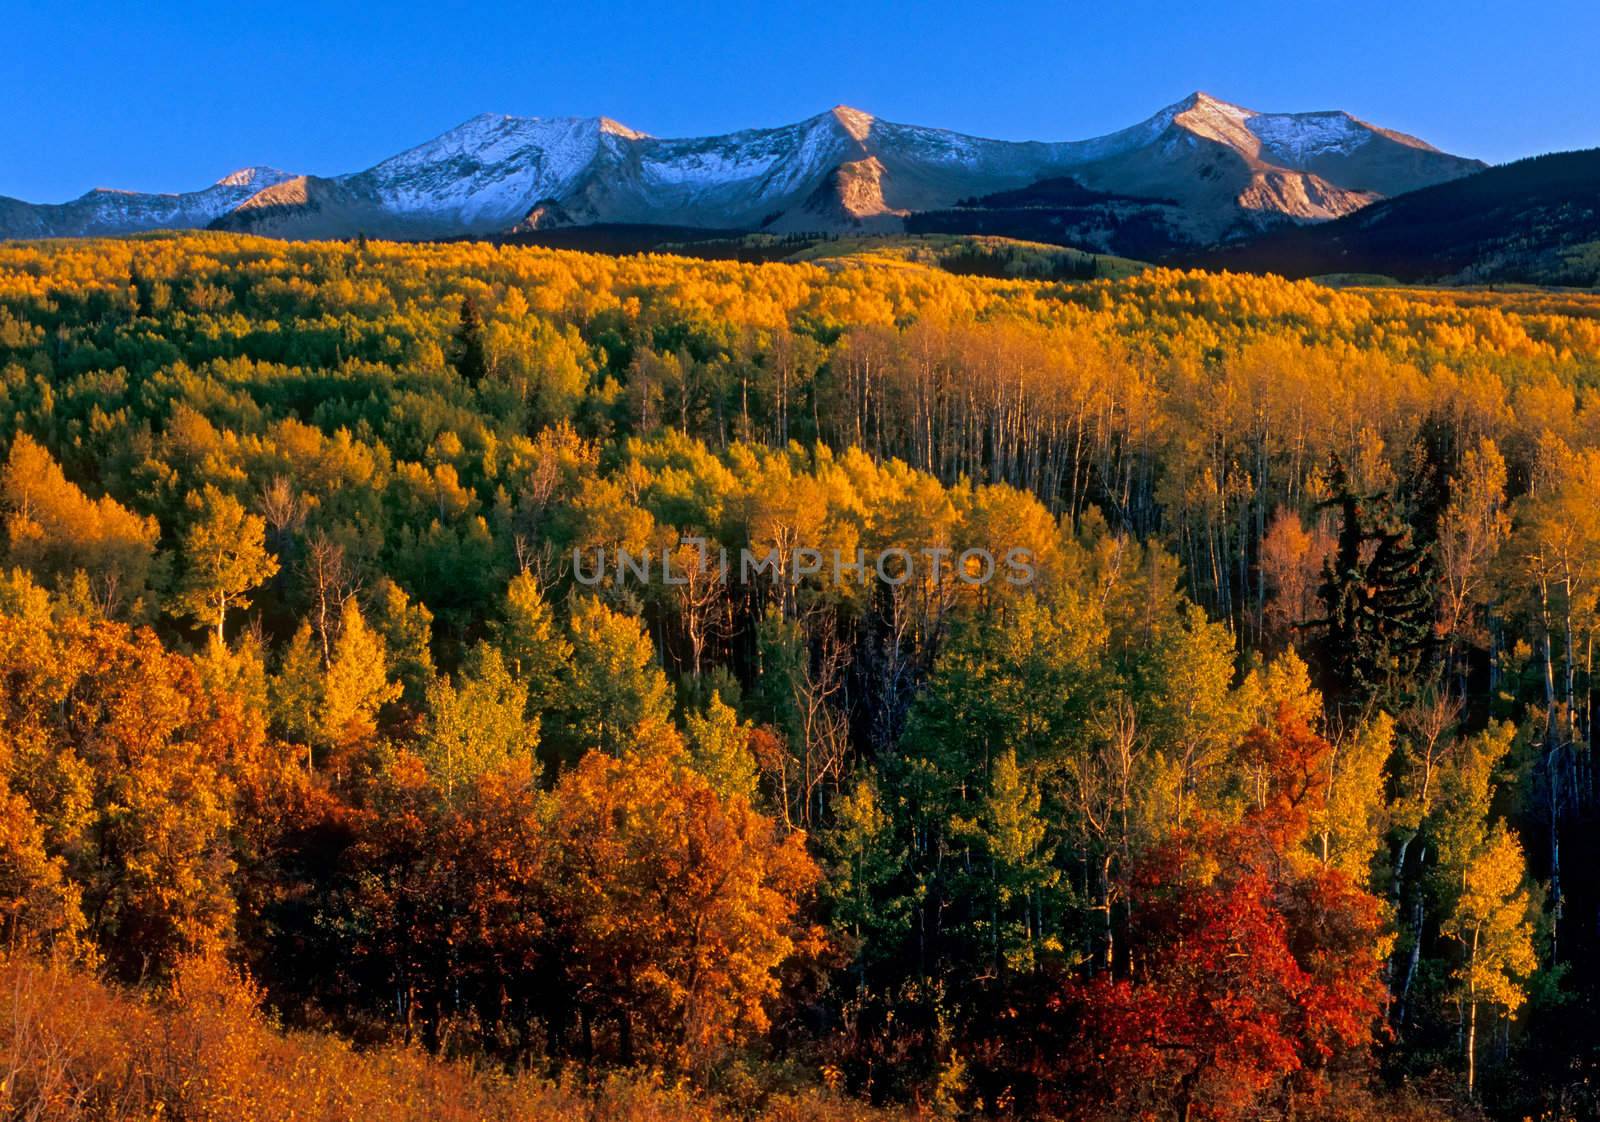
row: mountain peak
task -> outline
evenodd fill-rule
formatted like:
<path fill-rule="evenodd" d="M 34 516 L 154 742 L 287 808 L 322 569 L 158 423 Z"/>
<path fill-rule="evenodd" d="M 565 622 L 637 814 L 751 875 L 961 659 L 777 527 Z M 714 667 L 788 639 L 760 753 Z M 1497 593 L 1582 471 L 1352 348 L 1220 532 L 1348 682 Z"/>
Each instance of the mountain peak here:
<path fill-rule="evenodd" d="M 1244 151 L 1252 149 L 1256 145 L 1246 122 L 1261 115 L 1253 111 L 1214 97 L 1202 91 L 1197 91 L 1174 107 L 1170 120 L 1174 124 L 1192 134 Z"/>
<path fill-rule="evenodd" d="M 650 138 L 650 134 L 634 129 L 615 119 L 604 116 L 600 116 L 595 119 L 601 133 L 620 137 L 629 140 L 641 140 Z"/>
<path fill-rule="evenodd" d="M 591 127 L 600 133 L 614 135 L 631 140 L 649 139 L 649 134 L 636 130 L 613 118 L 605 116 L 577 117 L 543 117 L 485 112 L 477 115 L 434 138 L 433 143 L 449 139 L 475 142 L 486 136 L 542 129 L 567 129 Z"/>
<path fill-rule="evenodd" d="M 1174 117 L 1187 112 L 1221 111 L 1233 115 L 1251 116 L 1256 115 L 1254 111 L 1201 90 L 1196 90 L 1168 106 L 1156 116 Z"/>
<path fill-rule="evenodd" d="M 859 142 L 864 142 L 869 134 L 876 118 L 867 112 L 846 105 L 840 104 L 833 107 L 828 114 L 854 139 Z"/>
<path fill-rule="evenodd" d="M 238 169 L 218 179 L 212 186 L 237 187 L 266 187 L 290 178 L 289 173 L 273 167 L 264 165 L 257 165 Z"/>

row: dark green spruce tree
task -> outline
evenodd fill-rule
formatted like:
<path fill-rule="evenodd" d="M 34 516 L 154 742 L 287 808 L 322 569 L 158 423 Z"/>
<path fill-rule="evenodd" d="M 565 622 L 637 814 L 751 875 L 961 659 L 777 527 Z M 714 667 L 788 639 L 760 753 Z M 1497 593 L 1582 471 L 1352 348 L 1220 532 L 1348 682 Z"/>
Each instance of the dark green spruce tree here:
<path fill-rule="evenodd" d="M 451 354 L 451 361 L 461 378 L 470 385 L 479 385 L 487 372 L 487 362 L 484 340 L 483 320 L 475 299 L 470 295 L 463 298 L 460 309 L 458 326 L 454 336 Z"/>
<path fill-rule="evenodd" d="M 1326 561 L 1319 593 L 1326 610 L 1321 638 L 1321 659 L 1326 697 L 1340 707 L 1361 708 L 1374 701 L 1393 701 L 1404 683 L 1413 679 L 1432 646 L 1433 596 L 1429 547 L 1415 545 L 1411 529 L 1395 512 L 1392 497 L 1383 492 L 1364 494 L 1356 491 L 1342 463 L 1334 459 L 1332 482 L 1335 494 L 1324 505 L 1341 511 L 1341 524 L 1336 550 Z"/>

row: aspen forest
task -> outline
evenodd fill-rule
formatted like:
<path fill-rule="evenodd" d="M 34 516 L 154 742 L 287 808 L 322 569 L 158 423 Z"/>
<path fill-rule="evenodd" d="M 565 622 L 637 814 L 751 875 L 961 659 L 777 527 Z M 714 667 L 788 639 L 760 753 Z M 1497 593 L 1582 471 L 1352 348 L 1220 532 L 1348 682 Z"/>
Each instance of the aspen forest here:
<path fill-rule="evenodd" d="M 1592 763 L 1600 593 L 1600 295 L 1551 290 L 1328 287 L 1269 276 L 1149 269 L 1101 279 L 984 277 L 869 252 L 765 264 L 459 243 L 303 242 L 194 232 L 0 245 L 0 1115 L 29 1120 L 527 1119 L 850 1122 L 972 1118 L 1112 1122 L 1575 1120 L 1600 1116 L 1600 776 Z M 892 583 L 801 564 L 808 551 L 949 557 Z M 583 573 L 577 559 L 667 555 L 680 580 Z M 1032 581 L 975 581 L 960 557 L 1027 551 Z M 696 557 L 747 550 L 777 561 L 750 581 L 714 579 Z"/>

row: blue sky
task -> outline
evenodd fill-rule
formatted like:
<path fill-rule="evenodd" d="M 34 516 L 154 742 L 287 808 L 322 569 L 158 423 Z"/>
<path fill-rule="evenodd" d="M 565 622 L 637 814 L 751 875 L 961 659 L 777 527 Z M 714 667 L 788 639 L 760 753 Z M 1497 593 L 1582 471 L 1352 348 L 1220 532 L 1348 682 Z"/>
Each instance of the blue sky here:
<path fill-rule="evenodd" d="M 530 115 L 607 115 L 657 135 L 692 135 L 791 122 L 844 102 L 888 118 L 1007 139 L 1077 139 L 1128 125 L 1197 88 L 1254 108 L 1286 111 L 1341 108 L 1456 152 L 1496 161 L 1549 150 L 1600 145 L 1600 4 L 1594 0 L 1261 2 L 1102 0 L 1098 3 L 751 4 L 675 3 L 461 4 L 405 0 L 356 4 L 25 3 L 0 0 L 0 195 L 59 202 L 97 185 L 147 190 L 193 190 L 242 165 L 262 163 L 319 175 L 357 170 L 485 111 Z"/>

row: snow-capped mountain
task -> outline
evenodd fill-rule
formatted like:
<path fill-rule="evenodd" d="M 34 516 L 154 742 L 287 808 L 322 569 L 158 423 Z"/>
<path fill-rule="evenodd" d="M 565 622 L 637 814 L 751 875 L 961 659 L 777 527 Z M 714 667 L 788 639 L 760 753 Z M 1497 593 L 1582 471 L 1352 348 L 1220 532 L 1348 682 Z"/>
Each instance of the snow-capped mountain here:
<path fill-rule="evenodd" d="M 201 190 L 176 194 L 160 194 L 96 188 L 74 200 L 60 204 L 30 204 L 0 196 L 0 236 L 16 238 L 111 235 L 161 228 L 203 228 L 263 190 L 290 178 L 289 174 L 271 167 L 258 166 L 236 170 Z"/>
<path fill-rule="evenodd" d="M 893 227 L 911 210 L 949 204 L 964 195 L 1032 182 L 1059 145 L 983 140 L 945 131 L 883 123 L 857 110 L 840 107 L 793 125 L 705 138 L 659 139 L 604 118 L 572 119 L 480 117 L 363 172 L 337 178 L 288 181 L 261 193 L 218 225 L 288 237 L 335 236 L 354 226 L 374 235 L 433 237 L 600 223 L 671 225 L 730 230 L 810 231 Z"/>
<path fill-rule="evenodd" d="M 916 213 L 949 211 L 960 202 L 1069 177 L 1091 191 L 1140 201 L 1175 243 L 1207 244 L 1273 225 L 1333 219 L 1379 198 L 1458 177 L 1484 166 L 1340 113 L 1262 114 L 1197 93 L 1128 129 L 1087 141 L 1019 142 L 982 139 L 940 129 L 891 123 L 843 105 L 793 125 L 700 138 L 662 140 L 607 118 L 528 118 L 484 115 L 363 171 L 325 179 L 253 168 L 189 195 L 159 196 L 96 192 L 57 207 L 0 200 L 0 237 L 114 233 L 165 226 L 212 226 L 284 237 L 448 237 L 600 224 L 632 224 L 784 232 L 900 229 Z"/>
<path fill-rule="evenodd" d="M 1340 111 L 1285 114 L 1259 113 L 1198 92 L 1130 129 L 1096 140 L 1065 146 L 1069 173 L 1085 185 L 1099 190 L 1172 199 L 1186 210 L 1202 236 L 1223 234 L 1216 222 L 1261 226 L 1282 221 L 1324 221 L 1349 213 L 1381 197 L 1398 194 L 1481 170 L 1484 163 L 1443 153 L 1414 137 L 1368 124 Z"/>

